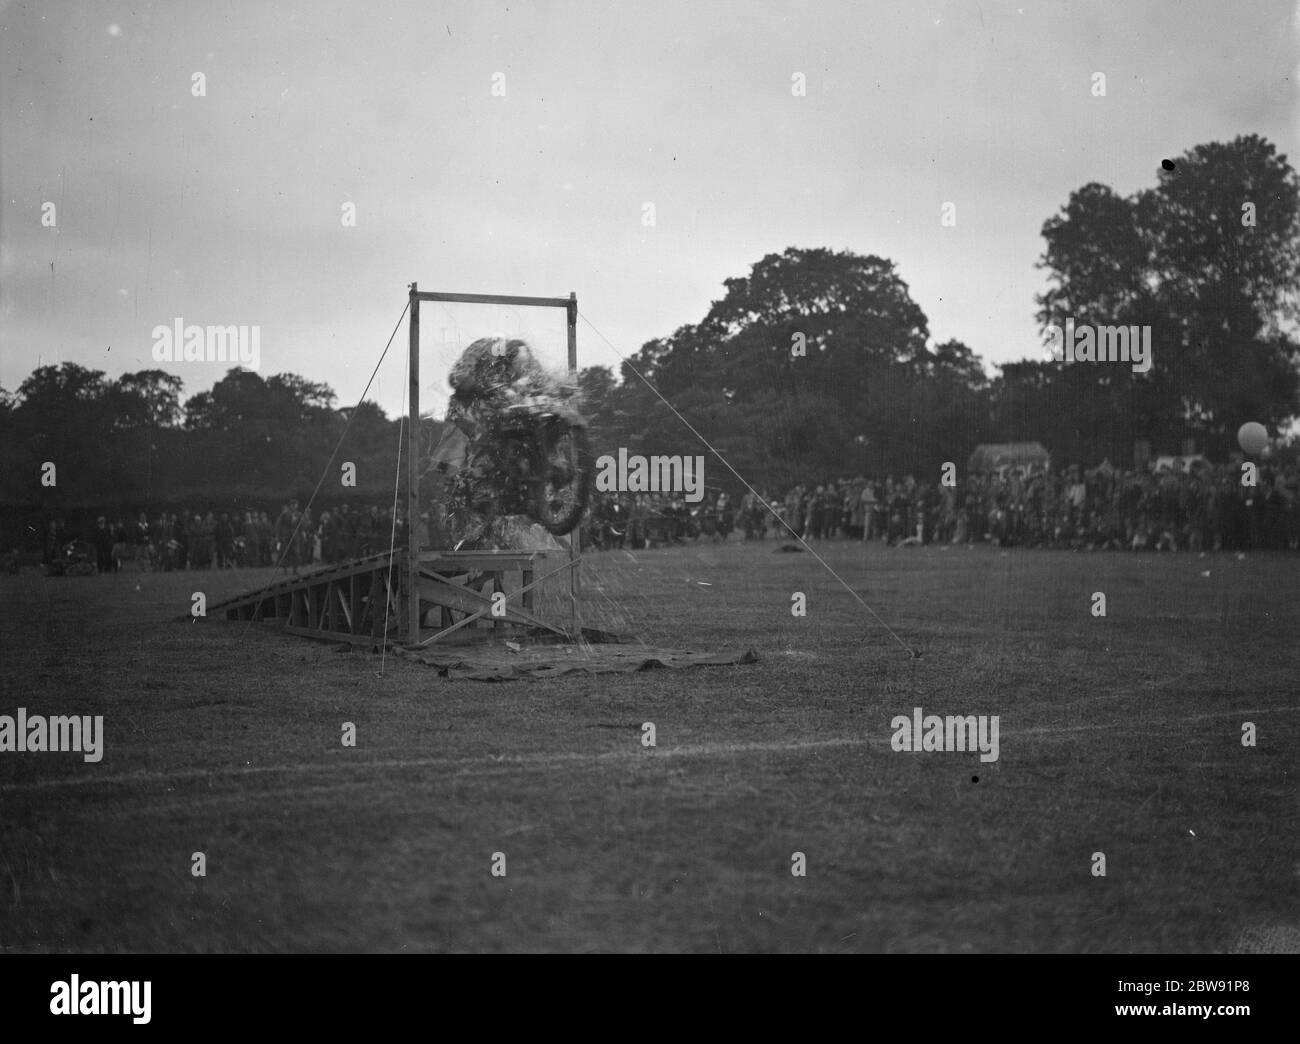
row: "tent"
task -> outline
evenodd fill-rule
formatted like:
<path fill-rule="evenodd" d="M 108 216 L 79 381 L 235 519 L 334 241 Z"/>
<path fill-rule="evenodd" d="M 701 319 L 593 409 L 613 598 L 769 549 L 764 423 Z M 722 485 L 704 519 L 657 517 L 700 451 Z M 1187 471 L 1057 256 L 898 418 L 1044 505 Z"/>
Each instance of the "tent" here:
<path fill-rule="evenodd" d="M 1010 467 L 1047 468 L 1050 464 L 1050 454 L 1039 442 L 1019 442 L 1017 443 L 981 444 L 976 447 L 968 461 L 967 470 L 972 473 L 1000 472 Z"/>

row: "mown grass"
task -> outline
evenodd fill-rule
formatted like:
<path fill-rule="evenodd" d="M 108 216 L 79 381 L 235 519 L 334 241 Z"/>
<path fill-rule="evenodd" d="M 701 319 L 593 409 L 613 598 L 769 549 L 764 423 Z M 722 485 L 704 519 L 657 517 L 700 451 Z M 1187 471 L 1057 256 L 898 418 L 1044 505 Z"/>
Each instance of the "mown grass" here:
<path fill-rule="evenodd" d="M 173 623 L 198 588 L 212 601 L 263 582 L 266 574 L 135 575 L 55 580 L 28 573 L 0 585 L 0 712 L 104 714 L 107 752 L 98 765 L 71 754 L 0 753 L 0 947 L 7 951 L 846 951 L 1221 952 L 1256 928 L 1295 933 L 1298 885 L 1296 768 L 1300 562 L 1295 556 L 1077 554 L 820 545 L 819 552 L 899 636 L 901 645 L 808 554 L 773 554 L 773 544 L 591 555 L 585 577 L 586 623 L 632 630 L 652 643 L 698 648 L 751 646 L 758 665 L 491 685 L 443 680 L 433 670 L 389 657 L 380 678 L 376 657 L 235 625 Z M 891 751 L 889 719 L 920 704 L 927 712 L 999 714 L 1001 758 L 987 765 L 974 754 L 910 754 Z M 342 722 L 357 723 L 358 747 L 340 746 Z M 792 592 L 807 594 L 807 618 L 790 615 Z M 644 721 L 656 723 L 658 747 L 641 747 Z M 506 853 L 507 877 L 490 876 L 493 852 Z M 1258 746 L 1242 747 L 1242 722 L 1256 723 Z M 807 877 L 790 875 L 793 852 L 806 853 Z M 190 875 L 194 851 L 206 853 L 207 877 Z M 1090 858 L 1104 851 L 1108 876 L 1092 877 Z M 1095 591 L 1108 597 L 1106 618 L 1090 613 Z"/>

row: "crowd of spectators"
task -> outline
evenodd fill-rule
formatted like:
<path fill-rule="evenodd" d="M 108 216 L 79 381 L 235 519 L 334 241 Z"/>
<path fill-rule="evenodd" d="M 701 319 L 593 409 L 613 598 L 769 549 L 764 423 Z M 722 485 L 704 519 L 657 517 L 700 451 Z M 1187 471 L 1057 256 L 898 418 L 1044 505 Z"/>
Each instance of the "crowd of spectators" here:
<path fill-rule="evenodd" d="M 950 482 L 905 476 L 841 478 L 818 484 L 798 484 L 779 498 L 747 493 L 734 503 L 724 492 L 695 507 L 666 495 L 599 495 L 591 514 L 591 539 L 597 546 L 640 548 L 703 538 L 725 540 L 733 530 L 746 540 L 762 540 L 769 534 L 782 539 L 882 541 L 888 545 L 994 543 L 998 545 L 1093 550 L 1296 550 L 1300 541 L 1300 476 L 1295 465 L 1258 467 L 1254 485 L 1244 484 L 1241 465 L 1182 467 L 1128 471 L 1104 463 L 1094 469 L 1011 467 Z"/>
<path fill-rule="evenodd" d="M 70 556 L 79 556 L 78 545 L 100 573 L 121 571 L 125 563 L 134 562 L 162 571 L 248 568 L 278 566 L 291 571 L 314 564 L 330 564 L 387 550 L 394 534 L 392 509 L 344 504 L 313 517 L 310 507 L 300 508 L 297 499 L 285 504 L 273 520 L 267 511 L 195 512 L 184 510 L 157 514 L 152 520 L 142 512 L 134 522 L 99 515 L 90 531 L 78 539 L 57 520 L 48 523 L 43 549 L 43 561 L 48 568 Z M 399 547 L 406 541 L 403 513 L 399 508 L 396 528 Z"/>
<path fill-rule="evenodd" d="M 675 495 L 595 493 L 583 527 L 583 546 L 600 549 L 669 546 L 691 540 L 778 539 L 879 541 L 892 546 L 992 542 L 999 545 L 1084 550 L 1297 550 L 1300 546 L 1300 472 L 1295 464 L 1259 467 L 1254 485 L 1245 485 L 1239 464 L 1126 472 L 1104 463 L 1093 469 L 1006 468 L 945 483 L 911 476 L 857 477 L 797 485 L 778 498 L 749 492 L 734 500 L 726 492 L 708 491 L 702 503 L 690 504 Z M 387 507 L 344 504 L 315 516 L 295 500 L 285 504 L 273 520 L 268 511 L 181 511 L 139 516 L 134 522 L 100 516 L 88 533 L 75 540 L 58 521 L 49 522 L 42 555 L 47 568 L 80 556 L 98 572 L 115 572 L 131 561 L 160 571 L 277 567 L 288 570 L 343 561 L 406 545 L 405 514 Z"/>

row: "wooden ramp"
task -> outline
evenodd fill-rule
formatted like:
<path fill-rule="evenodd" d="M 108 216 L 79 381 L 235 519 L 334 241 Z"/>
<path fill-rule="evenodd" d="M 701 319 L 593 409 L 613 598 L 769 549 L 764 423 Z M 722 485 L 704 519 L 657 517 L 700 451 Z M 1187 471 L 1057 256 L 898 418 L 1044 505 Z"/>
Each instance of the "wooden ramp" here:
<path fill-rule="evenodd" d="M 485 629 L 494 634 L 541 630 L 567 639 L 567 630 L 538 616 L 536 594 L 540 582 L 566 566 L 544 570 L 547 557 L 568 563 L 568 554 L 554 551 L 421 551 L 418 555 L 417 586 L 419 634 L 406 634 L 409 600 L 407 552 L 386 552 L 289 577 L 252 592 L 210 605 L 207 617 L 249 622 L 280 621 L 288 633 L 326 640 L 376 645 L 383 641 L 415 646 L 482 636 Z"/>

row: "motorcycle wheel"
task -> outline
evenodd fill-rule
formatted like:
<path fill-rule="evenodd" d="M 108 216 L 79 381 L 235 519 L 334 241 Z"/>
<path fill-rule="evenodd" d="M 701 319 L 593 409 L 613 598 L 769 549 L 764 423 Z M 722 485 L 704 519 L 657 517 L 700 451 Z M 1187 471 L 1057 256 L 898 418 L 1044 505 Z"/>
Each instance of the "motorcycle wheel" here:
<path fill-rule="evenodd" d="M 577 526 L 588 505 L 592 475 L 592 466 L 586 432 L 583 428 L 570 427 L 552 444 L 543 469 L 544 478 L 533 484 L 535 517 L 547 531 L 556 536 L 567 535 Z"/>

